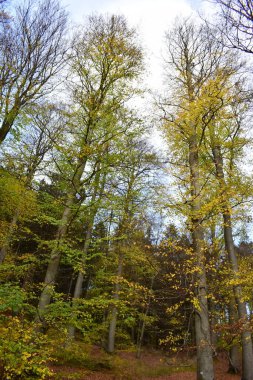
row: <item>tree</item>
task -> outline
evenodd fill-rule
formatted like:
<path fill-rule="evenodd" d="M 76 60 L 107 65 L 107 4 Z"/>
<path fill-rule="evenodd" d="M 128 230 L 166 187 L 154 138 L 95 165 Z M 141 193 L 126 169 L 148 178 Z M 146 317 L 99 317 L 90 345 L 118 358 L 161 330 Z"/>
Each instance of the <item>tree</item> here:
<path fill-rule="evenodd" d="M 212 0 L 220 6 L 221 16 L 222 22 L 221 35 L 228 46 L 235 48 L 247 53 L 253 53 L 253 5 L 251 1 L 245 0 Z"/>
<path fill-rule="evenodd" d="M 47 92 L 51 92 L 54 86 L 52 80 L 55 76 L 63 67 L 66 56 L 67 45 L 64 41 L 64 34 L 66 30 L 67 18 L 65 11 L 60 6 L 57 0 L 47 0 L 36 3 L 29 1 L 22 5 L 17 6 L 14 16 L 10 18 L 9 23 L 0 23 L 0 115 L 1 119 L 0 132 L 0 144 L 4 141 L 20 113 L 24 107 L 38 99 Z"/>
<path fill-rule="evenodd" d="M 190 193 L 194 195 L 194 203 L 199 199 L 200 201 L 195 209 L 196 214 L 191 216 L 190 226 L 194 231 L 198 225 L 204 225 L 204 221 L 210 219 L 211 215 L 222 214 L 225 246 L 230 264 L 233 278 L 237 278 L 239 270 L 235 250 L 232 231 L 232 217 L 231 202 L 233 197 L 239 199 L 241 178 L 235 166 L 235 162 L 246 140 L 240 136 L 240 120 L 247 105 L 248 100 L 246 91 L 241 87 L 241 83 L 237 74 L 240 67 L 233 54 L 227 50 L 215 40 L 209 47 L 215 57 L 212 64 L 212 57 L 209 57 L 207 65 L 211 69 L 208 73 L 203 66 L 196 65 L 196 61 L 190 59 L 195 55 L 189 56 L 189 51 L 192 52 L 195 45 L 188 45 L 185 38 L 180 47 L 184 53 L 176 62 L 177 68 L 182 75 L 179 79 L 193 95 L 189 104 L 186 100 L 186 96 L 179 95 L 179 103 L 174 102 L 172 107 L 178 107 L 178 112 L 171 115 L 169 125 L 176 126 L 182 137 L 185 145 L 188 144 L 189 150 L 190 189 L 185 194 L 186 202 L 192 204 L 186 196 Z M 242 290 L 239 284 L 234 279 L 233 288 L 242 330 L 243 378 L 252 379 L 252 349 L 251 334 L 247 314 L 246 305 L 242 297 Z M 209 189 L 205 195 L 206 183 L 212 184 L 215 194 Z M 197 185 L 190 178 L 197 179 L 199 184 L 198 191 L 193 192 Z M 224 170 L 224 157 L 227 162 L 227 181 Z M 218 185 L 210 178 L 214 172 Z M 197 60 L 201 55 L 197 47 L 195 54 L 198 50 Z M 210 157 L 215 168 L 215 172 L 210 163 Z M 185 154 L 185 150 L 181 149 L 182 158 Z M 204 235 L 202 231 L 201 241 L 204 242 Z M 192 135 L 192 125 L 196 127 Z M 196 76 L 195 67 L 200 76 Z M 199 172 L 203 177 L 200 181 Z M 185 67 L 185 72 L 180 68 Z M 196 85 L 188 86 L 192 83 Z"/>
<path fill-rule="evenodd" d="M 118 312 L 117 303 L 120 299 L 121 281 L 122 281 L 124 266 L 127 254 L 132 244 L 132 236 L 134 232 L 134 223 L 137 212 L 140 212 L 140 204 L 144 205 L 151 197 L 151 183 L 149 183 L 149 177 L 155 166 L 156 160 L 156 155 L 150 152 L 148 145 L 144 141 L 138 142 L 132 138 L 124 141 L 127 154 L 124 160 L 120 165 L 117 173 L 113 176 L 111 185 L 114 189 L 113 196 L 115 204 L 115 210 L 113 210 L 114 218 L 117 222 L 115 234 L 115 241 L 112 246 L 117 262 L 115 286 L 113 296 L 115 302 L 110 313 L 109 320 L 109 328 L 107 349 L 110 353 L 114 352 L 115 346 L 115 340 L 117 317 Z M 150 188 L 149 195 L 144 193 Z"/>
<path fill-rule="evenodd" d="M 11 18 L 10 17 L 6 11 L 5 10 L 5 6 L 6 0 L 0 0 L 0 23 L 4 23 L 9 22 L 7 21 Z"/>
<path fill-rule="evenodd" d="M 98 166 L 98 159 L 106 150 L 108 142 L 123 133 L 127 126 L 127 113 L 122 105 L 136 92 L 130 86 L 133 79 L 137 78 L 142 69 L 142 52 L 136 41 L 136 34 L 134 30 L 128 28 L 126 21 L 123 17 L 119 16 L 104 17 L 100 16 L 91 16 L 88 20 L 86 27 L 74 42 L 71 63 L 71 71 L 73 76 L 72 89 L 72 104 L 73 110 L 69 122 L 74 136 L 71 140 L 71 144 L 76 150 L 73 156 L 67 157 L 70 164 L 70 171 L 67 175 L 68 179 L 64 209 L 55 240 L 55 247 L 52 251 L 44 282 L 44 288 L 41 295 L 39 305 L 39 313 L 41 314 L 50 301 L 51 296 L 50 289 L 55 281 L 62 253 L 62 245 L 68 229 L 78 208 L 84 199 L 85 185 L 96 173 Z"/>
<path fill-rule="evenodd" d="M 206 254 L 205 233 L 203 223 L 204 190 L 209 176 L 203 173 L 202 166 L 201 150 L 206 127 L 205 114 L 199 113 L 197 102 L 201 102 L 202 91 L 205 84 L 212 76 L 220 62 L 223 54 L 220 44 L 214 39 L 210 39 L 210 29 L 204 25 L 197 26 L 189 21 L 176 25 L 167 36 L 168 55 L 167 70 L 173 92 L 170 94 L 170 98 L 165 100 L 161 106 L 164 112 L 164 130 L 173 152 L 174 163 L 177 161 L 180 168 L 184 173 L 184 182 L 187 187 L 184 194 L 184 208 L 187 213 L 188 225 L 192 238 L 192 249 L 196 259 L 195 284 L 195 327 L 197 351 L 197 380 L 211 380 L 214 376 L 208 307 L 207 299 L 208 295 L 206 272 Z"/>
<path fill-rule="evenodd" d="M 60 136 L 62 135 L 64 123 L 62 110 L 59 110 L 54 104 L 40 104 L 42 105 L 30 107 L 25 115 L 20 122 L 22 129 L 16 133 L 20 136 L 16 138 L 9 139 L 3 148 L 1 158 L 4 163 L 3 166 L 8 173 L 15 178 L 28 190 L 32 187 L 35 175 L 41 172 L 45 175 L 45 167 L 48 165 L 46 157 L 56 144 L 60 142 Z M 22 209 L 22 199 L 19 206 L 15 208 L 9 230 L 6 235 L 5 242 L 1 243 L 0 256 L 0 263 L 3 262 L 10 247 L 12 236 L 17 226 L 19 220 L 20 209 Z"/>
<path fill-rule="evenodd" d="M 224 71 L 218 74 L 215 83 L 215 86 L 213 82 L 208 92 L 209 98 L 213 98 L 212 104 L 222 103 L 219 112 L 212 113 L 212 122 L 209 123 L 208 130 L 212 155 L 212 159 L 215 166 L 215 174 L 219 187 L 218 196 L 220 209 L 223 219 L 223 226 L 225 246 L 234 279 L 238 278 L 239 268 L 233 235 L 232 202 L 233 197 L 239 199 L 241 191 L 244 199 L 248 196 L 245 192 L 244 178 L 242 179 L 236 166 L 236 162 L 241 153 L 247 141 L 242 134 L 243 123 L 243 119 L 247 106 L 248 98 L 247 93 L 239 81 L 233 87 L 232 77 L 234 73 L 231 66 L 231 71 Z M 243 301 L 242 288 L 240 284 L 235 280 L 233 285 L 234 297 L 238 312 L 239 320 L 242 325 L 242 332 L 241 336 L 242 346 L 242 363 L 243 378 L 251 380 L 253 377 L 252 363 L 253 359 L 252 342 L 246 303 Z M 226 143 L 222 143 L 225 139 Z"/>
<path fill-rule="evenodd" d="M 90 185 L 91 189 L 91 195 L 90 199 L 88 203 L 85 217 L 85 221 L 87 225 L 83 246 L 81 259 L 74 265 L 78 267 L 78 273 L 75 286 L 73 295 L 72 300 L 73 305 L 75 306 L 75 302 L 82 297 L 83 286 L 84 278 L 86 271 L 86 265 L 88 253 L 90 246 L 92 238 L 92 233 L 94 228 L 95 220 L 97 214 L 101 206 L 104 190 L 106 179 L 107 172 L 99 168 L 94 177 L 94 184 L 93 181 Z M 74 339 L 75 330 L 74 326 L 69 326 L 69 337 Z"/>

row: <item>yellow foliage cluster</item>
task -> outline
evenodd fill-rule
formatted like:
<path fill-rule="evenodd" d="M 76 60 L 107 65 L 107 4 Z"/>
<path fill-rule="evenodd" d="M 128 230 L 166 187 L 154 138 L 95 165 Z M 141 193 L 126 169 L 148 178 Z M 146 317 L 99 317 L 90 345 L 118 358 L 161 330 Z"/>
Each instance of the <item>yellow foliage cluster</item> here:
<path fill-rule="evenodd" d="M 42 380 L 46 379 L 51 373 L 46 363 L 51 359 L 50 356 L 51 352 L 45 339 L 42 335 L 36 332 L 35 325 L 18 317 L 13 317 L 9 316 L 3 320 L 0 329 L 1 340 L 0 345 L 0 372 L 2 380 L 11 380 L 15 379 L 26 380 L 35 378 Z"/>

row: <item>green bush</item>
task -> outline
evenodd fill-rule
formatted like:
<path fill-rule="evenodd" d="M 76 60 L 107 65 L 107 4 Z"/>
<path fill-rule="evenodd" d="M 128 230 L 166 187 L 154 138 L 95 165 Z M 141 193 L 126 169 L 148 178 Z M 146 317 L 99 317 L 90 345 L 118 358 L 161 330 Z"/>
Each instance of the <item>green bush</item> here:
<path fill-rule="evenodd" d="M 9 317 L 4 324 L 0 326 L 0 334 L 1 338 L 0 343 L 0 376 L 2 380 L 16 380 L 44 379 L 51 374 L 51 373 L 47 366 L 47 363 L 50 359 L 50 349 L 48 348 L 45 336 L 37 332 L 34 323 L 25 322 L 17 317 Z"/>

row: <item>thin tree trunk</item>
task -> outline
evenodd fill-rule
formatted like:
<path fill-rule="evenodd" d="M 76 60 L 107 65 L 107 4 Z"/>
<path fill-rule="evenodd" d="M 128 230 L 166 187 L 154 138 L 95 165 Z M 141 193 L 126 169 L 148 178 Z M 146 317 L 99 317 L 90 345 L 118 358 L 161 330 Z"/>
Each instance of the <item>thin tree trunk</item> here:
<path fill-rule="evenodd" d="M 142 324 L 140 333 L 139 338 L 137 344 L 136 358 L 140 359 L 141 355 L 141 349 L 143 341 L 146 324 L 146 318 L 148 315 L 150 307 L 151 299 L 151 295 L 149 295 L 148 300 L 148 301 L 145 312 L 143 322 Z M 151 285 L 150 290 L 151 291 L 152 291 L 154 282 L 154 277 L 152 277 Z"/>
<path fill-rule="evenodd" d="M 42 315 L 47 305 L 49 305 L 51 299 L 52 287 L 54 285 L 58 271 L 59 266 L 62 253 L 60 247 L 62 241 L 66 234 L 67 230 L 72 214 L 72 208 L 74 204 L 74 200 L 72 194 L 70 194 L 64 210 L 56 236 L 56 246 L 52 251 L 50 257 L 44 281 L 43 288 L 39 301 L 38 308 L 38 316 L 41 321 L 43 321 Z"/>
<path fill-rule="evenodd" d="M 233 287 L 235 300 L 237 305 L 238 315 L 243 328 L 241 336 L 242 344 L 242 380 L 253 380 L 253 360 L 252 339 L 251 334 L 246 307 L 246 303 L 242 301 L 242 292 L 241 285 L 234 285 Z M 224 235 L 226 248 L 231 265 L 234 275 L 238 274 L 239 269 L 238 268 L 237 259 L 234 247 L 232 231 L 231 224 L 231 215 L 227 214 L 223 214 L 224 224 Z"/>
<path fill-rule="evenodd" d="M 81 178 L 86 166 L 86 159 L 85 159 L 77 165 L 76 170 L 73 177 L 73 187 L 67 196 L 67 199 L 65 207 L 56 235 L 55 243 L 55 247 L 52 251 L 50 257 L 44 281 L 43 285 L 43 289 L 39 300 L 38 309 L 38 314 L 37 319 L 44 323 L 43 318 L 43 313 L 46 307 L 51 302 L 52 288 L 55 283 L 58 272 L 60 262 L 62 254 L 61 246 L 62 242 L 66 235 L 69 224 L 73 215 L 73 208 L 76 202 L 76 192 L 80 190 L 81 182 Z"/>
<path fill-rule="evenodd" d="M 123 207 L 124 213 L 122 219 L 118 227 L 118 236 L 122 233 L 129 235 L 130 231 L 129 232 L 130 221 L 132 217 L 132 213 L 130 209 L 131 199 L 132 201 L 131 194 L 134 183 L 136 179 L 135 174 L 132 172 L 130 175 L 127 190 L 125 196 L 124 205 L 124 209 Z M 123 268 L 124 250 L 120 247 L 126 247 L 128 242 L 128 238 L 124 238 L 118 246 L 118 268 L 117 273 L 118 279 L 115 286 L 115 292 L 113 297 L 115 301 L 119 301 L 119 297 L 120 285 L 119 280 L 122 275 Z M 107 350 L 109 353 L 113 353 L 115 348 L 115 340 L 116 328 L 118 309 L 116 305 L 112 309 L 109 325 L 108 341 Z"/>
<path fill-rule="evenodd" d="M 116 327 L 117 319 L 118 309 L 116 305 L 114 305 L 111 312 L 110 320 L 109 324 L 108 343 L 107 350 L 109 353 L 113 353 L 115 349 L 115 343 Z M 119 296 L 120 286 L 119 280 L 122 275 L 123 265 L 123 254 L 119 252 L 118 264 L 118 268 L 117 273 L 118 279 L 115 285 L 115 292 L 113 297 L 114 301 L 118 301 L 119 300 Z"/>
<path fill-rule="evenodd" d="M 91 239 L 92 232 L 93 228 L 95 215 L 94 216 L 90 222 L 87 230 L 84 245 L 82 256 L 82 271 L 79 271 L 78 274 L 77 280 L 75 285 L 74 294 L 72 300 L 73 305 L 77 299 L 81 298 L 84 278 L 84 271 L 86 260 L 87 255 Z M 69 339 L 73 339 L 75 335 L 75 327 L 73 326 L 69 326 L 68 335 Z"/>
<path fill-rule="evenodd" d="M 211 317 L 211 326 L 210 330 L 211 334 L 211 340 L 212 346 L 216 351 L 217 343 L 217 334 L 214 330 L 214 327 L 217 323 L 217 313 L 215 307 L 216 306 L 212 299 L 210 299 L 209 302 L 210 308 L 209 306 Z M 215 224 L 213 223 L 212 222 L 211 229 L 211 239 L 212 245 L 211 254 L 213 258 L 218 256 L 215 248 L 216 232 Z"/>
<path fill-rule="evenodd" d="M 228 372 L 231 373 L 236 374 L 240 372 L 240 348 L 238 343 L 234 345 L 232 341 L 232 345 L 229 351 L 229 365 Z M 232 296 L 229 306 L 229 321 L 231 325 L 235 324 L 238 320 L 237 308 L 236 307 L 234 296 Z"/>
<path fill-rule="evenodd" d="M 240 321 L 242 324 L 242 332 L 241 336 L 242 344 L 242 380 L 253 380 L 253 358 L 252 341 L 246 306 L 246 303 L 242 301 L 242 289 L 240 284 L 238 284 L 233 286 L 234 295 Z M 224 224 L 224 234 L 225 246 L 228 256 L 232 271 L 235 277 L 237 276 L 239 271 L 238 266 L 237 258 L 235 250 L 232 229 L 231 212 L 230 208 L 229 199 L 225 199 L 223 205 L 222 211 Z M 216 169 L 216 176 L 220 184 L 222 192 L 226 191 L 226 185 L 223 167 L 223 162 L 221 153 L 220 146 L 214 146 L 212 150 L 213 152 L 213 156 Z"/>
<path fill-rule="evenodd" d="M 209 306 L 211 317 L 211 324 L 210 322 L 211 328 L 211 343 L 214 350 L 216 350 L 217 344 L 217 333 L 214 331 L 213 326 L 215 326 L 217 324 L 217 320 L 215 306 L 215 304 L 211 299 L 209 303 L 210 306 Z"/>
<path fill-rule="evenodd" d="M 192 236 L 194 253 L 196 257 L 198 271 L 197 272 L 197 278 L 196 297 L 198 301 L 198 305 L 195 309 L 195 327 L 196 335 L 197 357 L 197 380 L 214 380 L 214 374 L 212 352 L 210 332 L 210 328 L 208 311 L 207 292 L 207 284 L 205 266 L 204 234 L 202 228 L 199 214 L 201 206 L 200 199 L 199 167 L 198 147 L 197 142 L 196 133 L 193 133 L 189 141 L 189 157 L 191 193 L 192 197 L 191 203 L 192 213 L 191 221 L 192 225 Z"/>
<path fill-rule="evenodd" d="M 99 164 L 98 169 L 95 178 L 95 182 L 94 180 L 95 185 L 93 193 L 91 200 L 91 210 L 87 229 L 85 239 L 82 256 L 82 269 L 83 270 L 79 271 L 76 283 L 72 300 L 73 304 L 75 303 L 75 300 L 80 298 L 82 294 L 82 290 L 84 278 L 85 267 L 87 255 L 91 240 L 92 233 L 94 225 L 95 218 L 99 208 L 99 204 L 95 202 L 98 195 L 99 199 L 97 201 L 102 198 L 105 185 L 106 173 L 104 175 L 100 184 L 101 173 Z M 75 326 L 69 326 L 69 338 L 73 340 L 75 333 Z"/>
<path fill-rule="evenodd" d="M 1 125 L 0 128 L 0 145 L 4 141 L 12 126 L 19 112 L 20 106 L 17 101 L 12 108 L 7 114 L 3 120 Z"/>

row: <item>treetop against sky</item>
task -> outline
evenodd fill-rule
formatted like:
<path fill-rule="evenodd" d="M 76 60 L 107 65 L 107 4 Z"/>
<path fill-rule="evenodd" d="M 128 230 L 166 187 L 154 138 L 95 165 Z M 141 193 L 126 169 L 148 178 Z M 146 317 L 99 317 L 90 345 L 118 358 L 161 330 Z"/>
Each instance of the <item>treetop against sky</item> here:
<path fill-rule="evenodd" d="M 164 42 L 165 33 L 173 22 L 176 17 L 187 17 L 195 14 L 199 11 L 203 11 L 211 5 L 205 1 L 197 0 L 95 0 L 91 1 L 75 0 L 62 0 L 62 3 L 70 14 L 72 20 L 78 23 L 82 23 L 86 16 L 95 13 L 121 14 L 125 15 L 130 25 L 137 27 L 144 49 L 148 51 L 148 63 L 150 72 L 152 72 L 151 78 L 149 78 L 149 86 L 156 88 L 160 86 L 162 80 L 160 74 L 161 70 L 157 70 L 157 66 L 161 64 Z"/>

